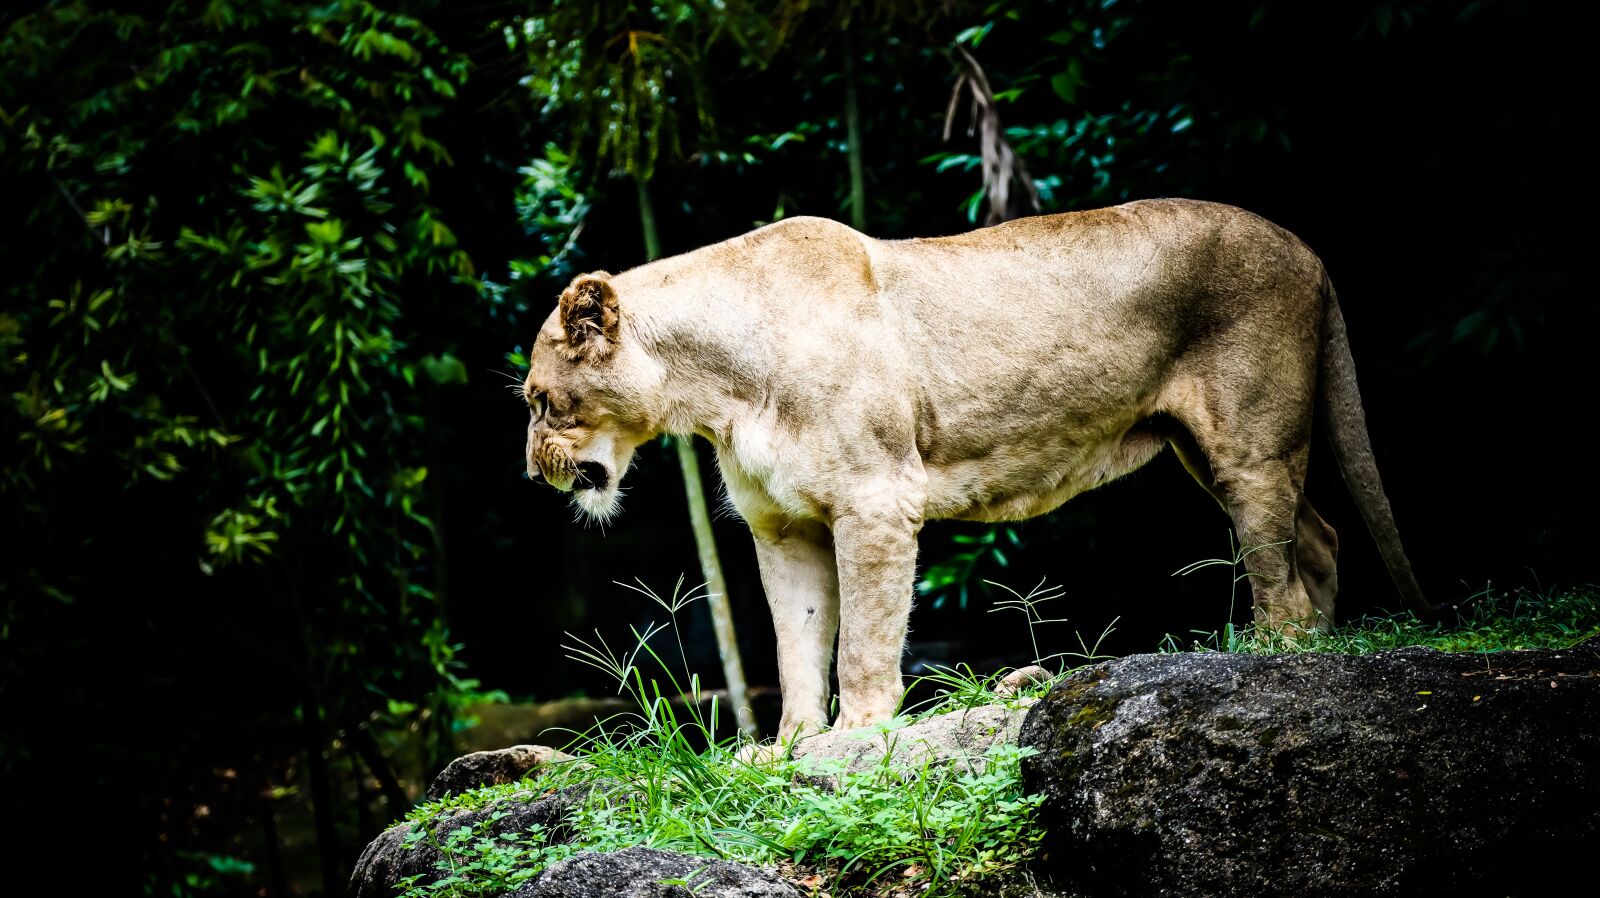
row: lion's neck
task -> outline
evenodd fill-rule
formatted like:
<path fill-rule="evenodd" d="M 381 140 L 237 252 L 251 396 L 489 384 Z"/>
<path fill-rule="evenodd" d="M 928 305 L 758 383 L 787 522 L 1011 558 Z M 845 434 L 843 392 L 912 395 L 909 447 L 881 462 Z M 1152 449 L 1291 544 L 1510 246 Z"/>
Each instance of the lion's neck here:
<path fill-rule="evenodd" d="M 693 297 L 669 290 L 661 290 L 647 302 L 635 302 L 631 309 L 631 329 L 643 350 L 663 369 L 664 431 L 678 435 L 697 433 L 717 443 L 726 443 L 736 422 L 747 417 L 765 399 L 767 373 L 771 368 L 764 323 L 741 298 L 702 289 Z"/>

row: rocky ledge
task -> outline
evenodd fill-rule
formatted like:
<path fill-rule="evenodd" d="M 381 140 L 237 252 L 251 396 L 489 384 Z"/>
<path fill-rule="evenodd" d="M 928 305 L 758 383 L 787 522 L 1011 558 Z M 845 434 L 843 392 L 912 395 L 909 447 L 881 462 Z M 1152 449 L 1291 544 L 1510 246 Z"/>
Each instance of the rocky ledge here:
<path fill-rule="evenodd" d="M 450 794 L 458 794 L 472 789 L 514 782 L 536 775 L 539 769 L 554 763 L 570 762 L 575 759 L 563 752 L 542 745 L 516 745 L 509 748 L 471 753 L 455 759 L 438 774 L 426 792 L 427 801 L 438 800 Z"/>
<path fill-rule="evenodd" d="M 550 867 L 535 880 L 513 893 L 509 898 L 800 898 L 801 892 L 773 875 L 744 865 L 642 847 L 636 847 L 608 853 L 584 852 Z"/>
<path fill-rule="evenodd" d="M 464 827 L 472 828 L 482 838 L 495 838 L 537 830 L 547 834 L 552 842 L 569 842 L 574 835 L 566 828 L 565 820 L 576 796 L 567 791 L 544 795 L 534 787 L 480 809 L 462 811 L 433 822 L 428 838 L 413 838 L 413 825 L 402 822 L 388 828 L 366 847 L 358 860 L 347 890 L 348 898 L 393 898 L 403 889 L 403 883 L 414 877 L 430 883 L 443 876 L 440 869 L 444 855 L 438 845 L 448 832 Z"/>
<path fill-rule="evenodd" d="M 571 842 L 576 836 L 564 822 L 575 796 L 571 790 L 552 792 L 536 781 L 550 765 L 583 761 L 545 746 L 519 745 L 504 749 L 470 753 L 448 764 L 426 791 L 429 801 L 483 787 L 526 781 L 526 787 L 477 809 L 458 811 L 431 821 L 432 832 L 418 837 L 411 823 L 397 823 L 368 845 L 358 861 L 348 889 L 348 898 L 394 898 L 406 880 L 435 881 L 442 876 L 438 844 L 450 832 L 468 826 L 487 839 L 539 828 L 551 843 Z M 583 852 L 550 867 L 512 894 L 517 898 L 797 898 L 802 894 L 770 872 L 739 864 L 647 848 L 635 848 L 608 853 Z M 831 788 L 840 773 L 855 773 L 885 762 L 912 772 L 930 765 L 958 764 L 969 770 L 982 770 L 985 752 L 995 743 L 1015 742 L 1026 710 L 997 704 L 953 711 L 884 733 L 867 730 L 822 733 L 799 741 L 793 755 L 818 766 L 810 781 Z M 1031 898 L 1033 892 L 1006 891 L 1007 898 Z"/>
<path fill-rule="evenodd" d="M 869 729 L 825 732 L 797 741 L 791 753 L 807 767 L 814 765 L 818 773 L 809 777 L 812 782 L 831 789 L 836 787 L 838 774 L 824 771 L 835 770 L 848 774 L 856 774 L 884 763 L 886 756 L 891 764 L 909 770 L 921 769 L 925 765 L 955 764 L 973 772 L 981 772 L 986 765 L 985 752 L 995 744 L 1016 743 L 1026 712 L 1025 708 L 994 704 L 958 710 L 931 717 L 906 727 L 879 733 Z"/>
<path fill-rule="evenodd" d="M 1025 788 L 1046 794 L 1042 822 L 1048 834 L 1040 867 L 1071 888 L 1095 895 L 1327 896 L 1544 895 L 1585 879 L 1600 841 L 1600 648 L 1459 655 L 1407 648 L 1368 656 L 1183 654 L 1132 656 L 1077 673 L 1031 709 L 1020 739 L 1040 752 L 1023 763 Z"/>
<path fill-rule="evenodd" d="M 1409 648 L 1367 656 L 1186 654 L 1134 656 L 1078 671 L 1025 711 L 998 704 L 954 712 L 887 733 L 826 734 L 801 742 L 796 755 L 836 759 L 831 770 L 852 770 L 889 760 L 912 771 L 928 764 L 977 764 L 990 744 L 1015 740 L 1037 751 L 1022 762 L 1026 789 L 1041 794 L 1045 842 L 1033 868 L 962 891 L 1015 898 L 1046 896 L 1507 896 L 1565 894 L 1584 880 L 1600 837 L 1600 647 L 1455 655 Z M 603 855 L 585 852 L 553 865 L 516 891 L 517 898 L 622 895 L 638 898 L 786 898 L 800 894 L 769 871 L 639 847 Z M 402 822 L 384 833 L 365 851 L 349 887 L 352 898 L 392 898 L 406 876 L 438 876 L 436 851 Z M 541 827 L 554 843 L 576 837 L 563 829 L 573 796 L 531 784 L 490 806 L 433 821 L 440 831 L 481 823 L 490 836 Z M 429 791 L 430 796 L 538 776 L 544 765 L 571 760 L 539 747 L 519 746 L 460 758 Z"/>

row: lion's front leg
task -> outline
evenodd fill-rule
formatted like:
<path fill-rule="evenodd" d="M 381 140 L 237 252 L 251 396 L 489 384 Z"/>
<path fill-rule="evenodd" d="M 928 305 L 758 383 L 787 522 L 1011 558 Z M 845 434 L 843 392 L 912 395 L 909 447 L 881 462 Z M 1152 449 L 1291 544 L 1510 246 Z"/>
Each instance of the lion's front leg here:
<path fill-rule="evenodd" d="M 752 525 L 760 573 L 774 621 L 782 703 L 782 715 L 777 736 L 787 740 L 799 733 L 814 734 L 822 730 L 827 721 L 829 690 L 828 678 L 839 619 L 839 588 L 831 533 L 819 522 L 791 521 L 775 527 Z"/>
<path fill-rule="evenodd" d="M 906 501 L 869 505 L 836 515 L 833 527 L 841 589 L 841 624 L 839 654 L 840 710 L 834 729 L 857 728 L 886 720 L 895 714 L 903 693 L 900 665 L 911 607 L 918 533 L 921 521 L 920 506 L 911 509 Z"/>

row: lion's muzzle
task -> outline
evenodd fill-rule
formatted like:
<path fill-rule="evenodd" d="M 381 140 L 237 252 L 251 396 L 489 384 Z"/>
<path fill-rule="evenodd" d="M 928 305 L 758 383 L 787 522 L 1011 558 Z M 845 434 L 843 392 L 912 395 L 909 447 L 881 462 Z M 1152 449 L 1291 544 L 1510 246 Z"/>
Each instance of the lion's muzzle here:
<path fill-rule="evenodd" d="M 529 454 L 529 471 L 530 479 L 542 479 L 549 484 L 564 492 L 569 491 L 575 487 L 582 478 L 578 464 L 564 448 L 553 440 L 542 440 L 530 443 Z"/>

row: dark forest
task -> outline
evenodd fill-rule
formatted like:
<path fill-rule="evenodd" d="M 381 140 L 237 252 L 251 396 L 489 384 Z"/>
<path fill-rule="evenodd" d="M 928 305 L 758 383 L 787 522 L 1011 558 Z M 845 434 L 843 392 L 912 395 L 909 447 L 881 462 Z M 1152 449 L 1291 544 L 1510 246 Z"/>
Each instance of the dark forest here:
<path fill-rule="evenodd" d="M 1377 457 L 1407 550 L 1429 598 L 1454 614 L 1479 601 L 1542 597 L 1594 584 L 1600 481 L 1585 457 L 1597 309 L 1585 270 L 1596 196 L 1585 122 L 1595 111 L 1590 7 L 1516 0 L 1356 2 L 1105 0 L 465 3 L 179 1 L 21 4 L 0 15 L 0 545 L 0 763 L 13 856 L 78 858 L 52 876 L 154 895 L 339 894 L 362 845 L 415 802 L 431 774 L 468 744 L 482 707 L 613 695 L 616 684 L 569 657 L 567 633 L 627 640 L 661 614 L 649 595 L 704 581 L 674 446 L 656 441 L 641 448 L 620 517 L 604 527 L 576 523 L 567 496 L 524 476 L 528 411 L 517 394 L 531 339 L 575 273 L 623 270 L 800 214 L 838 219 L 882 239 L 955 234 L 1021 215 L 1089 209 L 1141 198 L 1190 197 L 1238 205 L 1293 231 L 1318 253 L 1339 288 Z M 990 613 L 1003 590 L 1060 585 L 1043 650 L 1135 654 L 1250 620 L 1226 565 L 1174 572 L 1235 553 L 1229 521 L 1170 454 L 1043 517 L 1005 525 L 934 523 L 923 531 L 906 671 L 1028 664 L 1033 649 L 1014 615 Z M 747 527 L 722 504 L 711 450 L 697 446 L 746 676 L 758 695 L 776 693 L 773 637 Z M 1340 619 L 1400 611 L 1395 589 L 1323 442 L 1314 442 L 1307 493 L 1342 537 Z M 700 602 L 680 615 L 688 668 L 722 686 L 711 616 Z"/>

